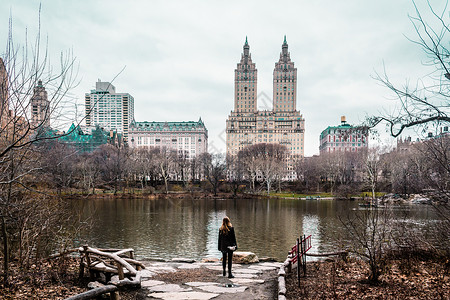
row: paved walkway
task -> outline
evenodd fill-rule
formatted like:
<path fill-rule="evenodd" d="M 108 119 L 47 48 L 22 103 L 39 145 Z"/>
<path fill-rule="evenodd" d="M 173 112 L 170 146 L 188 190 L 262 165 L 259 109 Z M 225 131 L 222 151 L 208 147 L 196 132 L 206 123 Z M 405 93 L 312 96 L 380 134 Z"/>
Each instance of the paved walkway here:
<path fill-rule="evenodd" d="M 156 262 L 146 262 L 146 269 L 141 271 L 142 282 L 142 293 L 145 293 L 146 299 L 243 299 L 277 299 L 277 273 L 281 264 L 274 262 L 265 262 L 247 265 L 233 264 L 233 273 L 235 278 L 229 279 L 221 275 L 222 271 L 221 262 L 212 262 L 204 263 L 196 262 L 192 263 Z M 217 280 L 213 280 L 208 282 L 196 281 L 187 281 L 182 284 L 172 284 L 152 279 L 156 274 L 167 272 L 175 272 L 178 270 L 190 270 L 204 268 L 214 271 L 214 274 L 219 273 Z"/>

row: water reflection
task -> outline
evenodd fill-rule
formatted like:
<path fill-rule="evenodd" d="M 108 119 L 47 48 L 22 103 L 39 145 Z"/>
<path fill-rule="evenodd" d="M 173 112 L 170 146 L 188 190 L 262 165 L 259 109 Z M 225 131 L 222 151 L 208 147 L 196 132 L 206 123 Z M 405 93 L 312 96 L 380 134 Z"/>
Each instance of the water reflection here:
<path fill-rule="evenodd" d="M 208 216 L 207 231 L 208 231 L 206 247 L 206 257 L 219 257 L 222 255 L 218 249 L 218 229 L 220 228 L 223 219 L 226 215 L 226 210 L 221 210 L 219 211 L 214 211 L 209 213 Z"/>
<path fill-rule="evenodd" d="M 217 249 L 218 229 L 224 216 L 229 216 L 235 228 L 239 250 L 255 252 L 259 257 L 273 257 L 281 261 L 285 259 L 287 252 L 295 243 L 297 237 L 302 234 L 312 234 L 312 252 L 329 252 L 339 246 L 339 240 L 342 235 L 342 226 L 338 218 L 354 213 L 358 203 L 347 201 L 322 200 L 318 201 L 267 199 L 255 200 L 154 200 L 98 199 L 93 201 L 80 200 L 74 201 L 73 210 L 82 211 L 84 216 L 92 216 L 95 226 L 83 236 L 86 242 L 95 247 L 134 248 L 138 257 L 142 259 L 151 258 L 170 259 L 174 257 L 184 257 L 196 259 L 207 257 L 221 257 L 220 253 Z M 413 223 L 426 224 L 436 218 L 432 208 L 425 206 L 416 207 L 406 206 L 394 210 L 397 218 Z"/>
<path fill-rule="evenodd" d="M 319 230 L 319 220 L 317 215 L 304 215 L 303 218 L 303 231 L 305 234 L 311 235 L 311 250 L 310 248 L 311 253 L 319 253 L 319 245 L 321 245 L 322 244 L 321 237 Z"/>

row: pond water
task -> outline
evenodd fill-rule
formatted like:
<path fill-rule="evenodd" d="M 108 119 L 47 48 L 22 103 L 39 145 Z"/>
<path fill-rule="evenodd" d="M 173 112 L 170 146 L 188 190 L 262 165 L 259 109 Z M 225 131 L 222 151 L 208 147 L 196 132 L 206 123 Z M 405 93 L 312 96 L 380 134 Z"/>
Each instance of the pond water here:
<path fill-rule="evenodd" d="M 341 238 L 344 229 L 341 221 L 360 209 L 356 201 L 316 200 L 248 199 L 224 200 L 187 200 L 97 199 L 95 200 L 74 200 L 72 207 L 74 213 L 80 213 L 85 217 L 90 217 L 93 222 L 93 228 L 84 234 L 81 243 L 87 243 L 91 246 L 102 248 L 134 248 L 138 259 L 162 259 L 166 260 L 176 257 L 192 258 L 198 260 L 205 257 L 222 257 L 217 248 L 218 229 L 224 216 L 229 216 L 235 228 L 239 251 L 252 251 L 260 257 L 272 257 L 284 262 L 288 251 L 295 243 L 297 237 L 302 234 L 312 235 L 312 253 L 333 251 L 344 242 Z M 437 218 L 432 207 L 423 205 L 395 206 L 392 210 L 394 218 L 426 229 L 429 222 L 435 222 Z"/>

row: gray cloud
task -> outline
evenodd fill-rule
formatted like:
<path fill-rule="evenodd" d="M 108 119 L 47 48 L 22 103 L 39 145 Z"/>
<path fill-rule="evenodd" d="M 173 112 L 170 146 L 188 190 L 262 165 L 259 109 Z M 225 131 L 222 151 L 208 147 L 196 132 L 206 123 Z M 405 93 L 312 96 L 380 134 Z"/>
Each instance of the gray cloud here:
<path fill-rule="evenodd" d="M 58 51 L 72 48 L 80 63 L 81 84 L 72 91 L 82 105 L 85 93 L 92 89 L 97 79 L 110 80 L 126 65 L 125 71 L 114 82 L 118 92 L 128 92 L 135 97 L 135 114 L 137 120 L 196 120 L 201 116 L 209 130 L 210 143 L 223 152 L 226 146 L 219 136 L 225 127 L 225 121 L 234 104 L 234 70 L 240 57 L 245 36 L 248 36 L 253 59 L 258 69 L 258 91 L 272 97 L 272 75 L 274 64 L 278 59 L 284 34 L 286 34 L 291 56 L 298 70 L 298 108 L 306 119 L 306 135 L 305 142 L 306 156 L 318 153 L 319 133 L 328 126 L 338 124 L 340 115 L 346 115 L 350 123 L 360 122 L 368 114 L 391 108 L 393 104 L 389 99 L 389 91 L 379 85 L 372 78 L 376 71 L 382 71 L 384 61 L 393 79 L 401 83 L 407 78 L 421 77 L 421 52 L 403 36 L 415 36 L 407 15 L 414 12 L 410 0 L 348 1 L 111 1 L 43 1 L 41 17 L 43 34 L 48 35 L 51 54 L 57 62 Z M 3 8 L 11 8 L 16 41 L 22 42 L 26 26 L 31 35 L 36 32 L 39 2 L 35 1 L 22 2 L 7 0 L 2 2 Z M 6 41 L 9 9 L 2 9 L 0 13 L 0 48 Z"/>

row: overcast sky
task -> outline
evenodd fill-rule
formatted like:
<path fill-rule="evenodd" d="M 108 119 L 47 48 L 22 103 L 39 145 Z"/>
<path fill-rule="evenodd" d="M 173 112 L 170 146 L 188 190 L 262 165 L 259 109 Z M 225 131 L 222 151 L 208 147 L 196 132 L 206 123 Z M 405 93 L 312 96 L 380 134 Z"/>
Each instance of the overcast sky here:
<path fill-rule="evenodd" d="M 42 1 L 41 33 L 48 36 L 50 53 L 56 63 L 60 51 L 72 49 L 78 61 L 80 84 L 71 91 L 80 105 L 84 105 L 84 94 L 94 88 L 97 80 L 110 81 L 125 67 L 124 71 L 113 81 L 117 92 L 128 92 L 135 98 L 135 120 L 140 121 L 185 121 L 203 119 L 209 131 L 209 150 L 225 152 L 225 122 L 234 104 L 234 70 L 240 59 L 244 42 L 247 35 L 253 60 L 258 70 L 258 106 L 262 109 L 272 109 L 272 76 L 274 65 L 279 58 L 284 35 L 286 35 L 290 54 L 298 70 L 297 107 L 305 119 L 305 156 L 319 153 L 319 135 L 327 126 L 340 124 L 340 115 L 346 115 L 350 125 L 362 122 L 365 116 L 393 108 L 392 95 L 372 78 L 376 72 L 382 73 L 384 66 L 393 81 L 403 85 L 408 80 L 415 80 L 425 73 L 421 65 L 423 58 L 422 51 L 404 36 L 415 38 L 414 29 L 407 16 L 415 13 L 411 0 L 389 0 L 367 1 L 363 0 L 231 1 Z M 26 27 L 31 37 L 37 32 L 39 1 L 21 1 L 3 0 L 0 15 L 0 53 L 5 52 L 9 15 L 13 17 L 13 32 L 16 42 L 22 42 Z M 423 0 L 416 0 L 419 6 L 423 7 Z M 430 2 L 442 6 L 441 0 Z"/>

